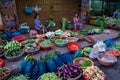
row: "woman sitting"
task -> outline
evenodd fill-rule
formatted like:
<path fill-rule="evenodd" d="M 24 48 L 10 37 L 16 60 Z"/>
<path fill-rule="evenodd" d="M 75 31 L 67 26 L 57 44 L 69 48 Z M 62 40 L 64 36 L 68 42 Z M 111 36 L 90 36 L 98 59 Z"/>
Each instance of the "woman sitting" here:
<path fill-rule="evenodd" d="M 35 30 L 39 31 L 38 32 L 39 34 L 42 29 L 44 35 L 45 29 L 47 33 L 47 28 L 46 30 L 45 26 L 42 25 L 39 19 L 39 15 L 35 15 L 34 26 L 35 26 Z"/>
<path fill-rule="evenodd" d="M 75 32 L 78 26 L 81 30 L 82 26 L 82 23 L 80 23 L 80 18 L 76 12 L 74 15 L 73 21 L 74 23 L 74 28 Z"/>

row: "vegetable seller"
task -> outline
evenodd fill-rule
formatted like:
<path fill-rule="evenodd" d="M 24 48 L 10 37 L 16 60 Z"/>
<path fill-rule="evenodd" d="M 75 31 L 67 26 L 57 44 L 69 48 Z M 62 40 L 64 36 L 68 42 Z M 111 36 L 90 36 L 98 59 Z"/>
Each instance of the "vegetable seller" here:
<path fill-rule="evenodd" d="M 46 30 L 45 26 L 42 25 L 39 19 L 39 15 L 37 15 L 39 14 L 35 15 L 34 20 L 34 24 L 35 30 L 39 31 L 38 32 L 39 34 L 42 29 L 43 33 L 45 32 L 45 29 L 47 33 L 47 28 Z"/>
<path fill-rule="evenodd" d="M 80 18 L 76 12 L 74 15 L 73 21 L 74 23 L 74 29 L 76 32 L 76 28 L 79 27 L 81 30 L 82 26 L 82 23 L 80 23 Z"/>
<path fill-rule="evenodd" d="M 113 15 L 114 18 L 120 19 L 120 10 L 118 9 L 117 8 Z"/>

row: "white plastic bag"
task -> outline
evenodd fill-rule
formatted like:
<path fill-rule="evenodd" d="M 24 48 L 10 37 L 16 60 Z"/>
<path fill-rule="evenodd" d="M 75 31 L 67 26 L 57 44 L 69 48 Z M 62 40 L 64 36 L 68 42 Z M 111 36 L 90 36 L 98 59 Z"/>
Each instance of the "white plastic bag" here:
<path fill-rule="evenodd" d="M 106 44 L 102 41 L 97 41 L 97 42 L 93 47 L 93 49 L 99 52 L 105 52 L 106 48 Z"/>
<path fill-rule="evenodd" d="M 96 59 L 99 54 L 99 52 L 94 50 L 89 54 L 89 58 L 92 59 Z"/>

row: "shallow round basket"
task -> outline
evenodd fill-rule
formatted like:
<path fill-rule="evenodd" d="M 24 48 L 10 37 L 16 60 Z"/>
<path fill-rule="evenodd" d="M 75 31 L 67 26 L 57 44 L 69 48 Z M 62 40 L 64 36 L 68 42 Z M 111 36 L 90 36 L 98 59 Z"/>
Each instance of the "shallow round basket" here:
<path fill-rule="evenodd" d="M 88 58 L 84 57 L 79 57 L 81 58 L 75 58 L 73 61 L 74 64 L 79 64 L 80 60 L 81 61 L 89 60 L 91 62 L 91 66 L 94 66 L 94 62 Z M 87 67 L 81 67 L 83 69 Z"/>
<path fill-rule="evenodd" d="M 27 51 L 25 48 L 23 49 L 25 53 L 29 54 L 30 55 L 34 55 L 38 53 L 40 49 L 41 48 L 37 46 L 37 49 L 32 51 Z"/>
<path fill-rule="evenodd" d="M 75 52 L 75 51 L 80 49 L 80 45 L 76 42 L 68 42 L 68 45 L 67 46 L 70 52 Z M 76 49 L 73 49 L 69 46 L 74 45 L 78 46 L 78 49 L 74 50 Z"/>
<path fill-rule="evenodd" d="M 40 46 L 40 49 L 45 50 L 43 51 L 50 50 L 52 49 L 52 46 Z"/>
<path fill-rule="evenodd" d="M 7 57 L 5 54 L 5 57 L 6 59 L 12 62 L 18 61 L 19 60 L 23 57 L 24 51 L 22 51 L 22 53 L 20 55 L 11 57 Z"/>
<path fill-rule="evenodd" d="M 84 75 L 82 75 L 83 79 L 86 80 L 90 80 Z M 104 76 L 104 80 L 106 80 L 106 76 Z"/>
<path fill-rule="evenodd" d="M 66 38 L 68 41 L 69 42 L 77 42 L 78 40 L 78 38 L 74 37 L 70 37 Z"/>
<path fill-rule="evenodd" d="M 99 63 L 105 66 L 111 66 L 113 65 L 117 62 L 117 58 L 115 56 L 108 54 L 100 54 L 100 56 L 99 54 L 97 58 L 99 62 Z M 112 62 L 103 60 L 101 60 L 102 57 L 107 58 L 109 57 L 110 58 L 109 61 L 111 58 Z"/>
<path fill-rule="evenodd" d="M 1 78 L 0 79 L 1 80 L 8 80 L 10 76 L 11 72 L 11 70 L 9 68 L 5 67 L 3 68 L 6 69 L 10 71 L 9 73 Z"/>
<path fill-rule="evenodd" d="M 55 44 L 59 47 L 65 47 L 67 45 L 68 41 L 69 40 L 63 40 L 66 42 L 63 44 L 59 44 L 56 39 Z"/>

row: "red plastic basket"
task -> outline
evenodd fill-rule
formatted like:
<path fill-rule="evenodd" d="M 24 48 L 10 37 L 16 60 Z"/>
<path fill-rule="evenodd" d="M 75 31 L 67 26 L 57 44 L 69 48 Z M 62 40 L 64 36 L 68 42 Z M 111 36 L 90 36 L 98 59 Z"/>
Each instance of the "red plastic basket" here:
<path fill-rule="evenodd" d="M 70 51 L 71 52 L 75 52 L 75 51 L 80 49 L 80 45 L 76 42 L 69 42 L 67 46 Z M 73 45 L 74 45 L 78 47 L 77 49 L 74 49 L 70 46 Z"/>
<path fill-rule="evenodd" d="M 5 65 L 3 59 L 0 58 L 0 67 L 4 67 Z"/>
<path fill-rule="evenodd" d="M 26 37 L 22 35 L 20 36 L 16 36 L 11 39 L 19 42 L 20 42 L 24 41 Z"/>
<path fill-rule="evenodd" d="M 52 46 L 43 47 L 45 46 L 40 46 L 40 49 L 45 50 L 43 51 L 50 50 L 52 49 Z"/>

